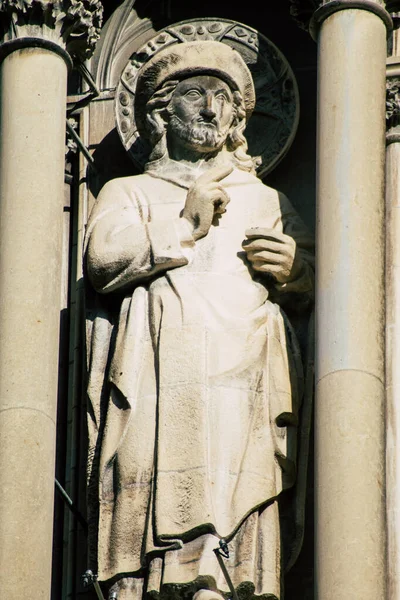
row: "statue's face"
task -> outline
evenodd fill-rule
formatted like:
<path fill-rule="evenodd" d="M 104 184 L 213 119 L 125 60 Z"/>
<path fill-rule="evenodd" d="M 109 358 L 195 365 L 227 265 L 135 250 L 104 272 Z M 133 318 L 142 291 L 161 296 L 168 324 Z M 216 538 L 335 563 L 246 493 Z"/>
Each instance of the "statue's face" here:
<path fill-rule="evenodd" d="M 214 76 L 200 75 L 183 80 L 177 86 L 172 97 L 168 110 L 170 117 L 167 131 L 170 139 L 179 141 L 189 148 L 202 152 L 212 152 L 223 146 L 231 127 L 234 116 L 234 108 L 232 91 L 225 82 Z"/>

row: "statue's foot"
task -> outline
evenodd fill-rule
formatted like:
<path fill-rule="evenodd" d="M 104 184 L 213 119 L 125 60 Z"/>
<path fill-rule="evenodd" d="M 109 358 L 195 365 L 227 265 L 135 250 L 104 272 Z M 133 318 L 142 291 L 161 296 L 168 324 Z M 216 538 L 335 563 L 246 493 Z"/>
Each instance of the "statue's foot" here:
<path fill-rule="evenodd" d="M 224 600 L 224 598 L 219 592 L 211 590 L 205 589 L 200 589 L 194 594 L 193 599 L 194 600 Z"/>

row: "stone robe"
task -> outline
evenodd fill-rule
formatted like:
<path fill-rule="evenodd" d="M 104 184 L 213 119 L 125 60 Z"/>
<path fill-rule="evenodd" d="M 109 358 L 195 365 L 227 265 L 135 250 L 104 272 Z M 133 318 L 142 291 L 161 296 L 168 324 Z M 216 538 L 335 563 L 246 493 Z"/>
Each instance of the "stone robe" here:
<path fill-rule="evenodd" d="M 89 460 L 89 478 L 98 483 L 99 511 L 97 552 L 99 580 L 109 580 L 123 573 L 137 574 L 140 590 L 157 591 L 166 583 L 186 583 L 208 575 L 220 590 L 228 591 L 212 551 L 222 537 L 231 543 L 236 568 L 231 571 L 235 586 L 251 581 L 256 593 L 279 598 L 280 561 L 279 524 L 276 499 L 282 490 L 293 483 L 296 448 L 295 432 L 302 385 L 302 376 L 295 336 L 279 306 L 269 300 L 269 279 L 252 272 L 241 245 L 248 227 L 274 228 L 295 238 L 306 260 L 298 280 L 277 287 L 281 296 L 293 292 L 307 295 L 312 288 L 310 239 L 305 227 L 286 198 L 248 173 L 236 169 L 221 183 L 231 199 L 226 213 L 213 224 L 207 236 L 195 242 L 185 221 L 180 218 L 188 190 L 198 174 L 170 160 L 164 167 L 138 176 L 112 180 L 103 188 L 89 220 L 87 232 L 87 272 L 94 289 L 101 294 L 120 295 L 120 311 L 113 327 L 98 314 L 88 333 L 92 341 L 89 369 L 90 456 L 99 454 L 97 476 Z M 107 407 L 100 409 L 100 389 L 106 389 Z M 143 585 L 144 569 L 147 565 L 149 572 Z"/>

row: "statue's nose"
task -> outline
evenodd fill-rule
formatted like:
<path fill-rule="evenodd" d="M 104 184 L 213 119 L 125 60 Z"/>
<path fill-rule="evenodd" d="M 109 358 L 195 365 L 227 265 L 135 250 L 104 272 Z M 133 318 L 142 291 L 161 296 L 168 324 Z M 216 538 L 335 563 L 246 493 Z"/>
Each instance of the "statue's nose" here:
<path fill-rule="evenodd" d="M 216 113 L 214 110 L 206 108 L 205 108 L 201 111 L 201 115 L 205 118 L 211 120 L 216 117 Z"/>
<path fill-rule="evenodd" d="M 200 112 L 201 116 L 209 120 L 211 120 L 216 117 L 216 113 L 214 99 L 211 95 L 210 95 L 206 97 L 206 101 L 204 106 Z"/>

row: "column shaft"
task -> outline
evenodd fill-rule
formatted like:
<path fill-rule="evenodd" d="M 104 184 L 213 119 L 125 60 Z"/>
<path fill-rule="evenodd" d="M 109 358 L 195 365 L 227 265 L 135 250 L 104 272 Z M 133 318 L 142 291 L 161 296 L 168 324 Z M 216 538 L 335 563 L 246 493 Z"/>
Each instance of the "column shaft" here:
<path fill-rule="evenodd" d="M 400 430 L 400 406 L 399 402 L 400 386 L 400 372 L 398 367 L 400 363 L 400 196 L 400 130 L 399 126 L 400 104 L 400 64 L 399 27 L 398 14 L 394 12 L 394 29 L 392 37 L 392 53 L 387 62 L 387 111 L 388 125 L 386 161 L 386 362 L 386 489 L 388 552 L 388 600 L 397 600 L 400 596 L 400 458 L 399 450 Z M 400 7 L 398 1 L 386 3 L 395 12 Z"/>
<path fill-rule="evenodd" d="M 388 600 L 397 600 L 400 596 L 400 556 L 399 552 L 400 518 L 400 462 L 399 458 L 400 416 L 399 396 L 400 392 L 400 316 L 399 312 L 400 300 L 400 150 L 400 142 L 389 144 L 387 151 L 386 201 L 387 211 L 387 255 L 386 278 L 386 347 L 387 421 L 387 504 L 388 528 Z"/>
<path fill-rule="evenodd" d="M 66 88 L 67 69 L 63 58 L 49 50 L 36 48 L 27 48 L 9 53 L 0 66 L 0 403 L 0 591 L 3 598 L 50 598 L 54 484 L 55 428 L 57 395 L 61 267 Z"/>
<path fill-rule="evenodd" d="M 384 208 L 384 172 L 386 27 L 380 17 L 366 10 L 348 8 L 330 15 L 322 24 L 319 37 L 317 232 L 317 376 L 316 407 L 316 535 L 317 595 L 322 600 L 347 600 L 351 598 L 386 598 L 384 474 L 384 251 L 383 230 Z"/>

